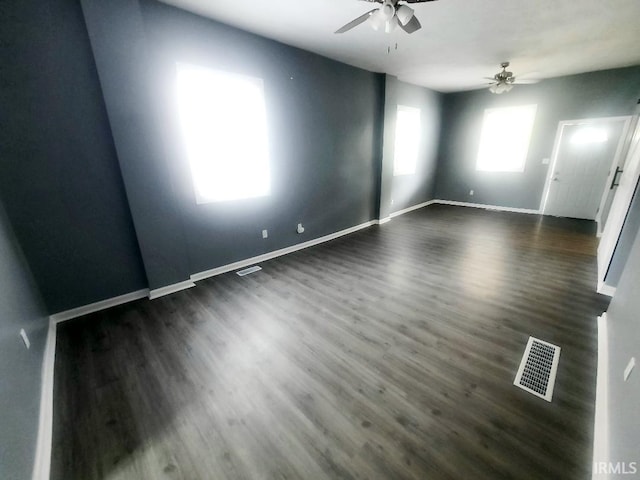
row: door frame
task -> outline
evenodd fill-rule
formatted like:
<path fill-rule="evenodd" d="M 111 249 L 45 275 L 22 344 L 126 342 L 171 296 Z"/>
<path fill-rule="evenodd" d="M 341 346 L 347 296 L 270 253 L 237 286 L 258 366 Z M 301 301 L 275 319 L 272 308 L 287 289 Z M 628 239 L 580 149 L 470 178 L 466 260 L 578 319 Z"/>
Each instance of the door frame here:
<path fill-rule="evenodd" d="M 598 275 L 597 292 L 612 296 L 616 287 L 606 284 L 606 277 L 610 267 L 632 203 L 640 180 L 640 125 L 636 123 L 627 148 L 625 159 L 624 171 L 620 178 L 620 185 L 624 189 L 617 189 L 611 205 L 611 209 L 598 246 L 597 257 Z M 623 202 L 622 208 L 615 209 L 617 199 Z M 640 107 L 637 107 L 635 118 L 640 112 Z M 603 251 L 605 247 L 607 250 L 605 258 Z"/>
<path fill-rule="evenodd" d="M 626 116 L 604 117 L 567 120 L 560 121 L 557 128 L 551 158 L 541 199 L 539 211 L 544 215 L 546 209 L 553 173 L 556 167 L 563 130 L 565 126 L 574 125 L 587 124 L 597 122 L 624 122 L 620 138 L 610 167 L 608 176 L 603 185 L 603 189 L 598 211 L 596 215 L 595 221 L 599 222 L 601 215 L 601 211 L 608 195 L 608 189 L 605 187 L 611 183 L 615 174 L 615 168 L 620 160 L 629 133 L 629 129 L 632 117 L 630 114 Z"/>

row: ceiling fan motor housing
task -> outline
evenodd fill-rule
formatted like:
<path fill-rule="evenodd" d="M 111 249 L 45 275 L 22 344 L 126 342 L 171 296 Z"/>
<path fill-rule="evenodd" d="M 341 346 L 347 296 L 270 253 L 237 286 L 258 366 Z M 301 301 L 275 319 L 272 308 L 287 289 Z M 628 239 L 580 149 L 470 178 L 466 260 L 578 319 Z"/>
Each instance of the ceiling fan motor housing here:
<path fill-rule="evenodd" d="M 500 82 L 501 83 L 512 83 L 515 81 L 515 77 L 513 76 L 513 72 L 507 71 L 506 72 L 506 68 L 511 64 L 508 62 L 504 62 L 501 64 L 502 70 L 502 72 L 497 73 L 494 77 L 496 81 Z"/>

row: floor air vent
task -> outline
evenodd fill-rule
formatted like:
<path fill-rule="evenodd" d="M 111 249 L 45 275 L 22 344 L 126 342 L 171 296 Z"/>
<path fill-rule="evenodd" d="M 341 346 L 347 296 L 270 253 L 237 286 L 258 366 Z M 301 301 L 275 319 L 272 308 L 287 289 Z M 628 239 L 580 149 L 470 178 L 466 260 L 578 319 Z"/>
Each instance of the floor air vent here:
<path fill-rule="evenodd" d="M 238 276 L 243 276 L 254 273 L 263 269 L 259 266 L 253 266 L 236 272 Z"/>
<path fill-rule="evenodd" d="M 552 398 L 561 348 L 557 346 L 530 336 L 525 351 L 514 381 L 515 385 L 529 392 L 550 402 Z"/>

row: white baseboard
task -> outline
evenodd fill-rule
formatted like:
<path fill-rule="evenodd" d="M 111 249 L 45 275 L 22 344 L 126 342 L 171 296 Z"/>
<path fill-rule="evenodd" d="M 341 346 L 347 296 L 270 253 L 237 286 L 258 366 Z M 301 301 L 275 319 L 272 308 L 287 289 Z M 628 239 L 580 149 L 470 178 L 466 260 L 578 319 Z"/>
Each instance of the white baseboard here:
<path fill-rule="evenodd" d="M 79 307 L 57 313 L 50 316 L 50 320 L 57 323 L 75 318 L 102 310 L 125 303 L 149 296 L 149 289 L 142 289 L 115 297 Z"/>
<path fill-rule="evenodd" d="M 33 473 L 32 480 L 49 480 L 50 474 L 52 443 L 53 413 L 54 374 L 57 324 L 50 318 L 49 322 L 42 365 L 40 410 L 39 415 L 38 433 Z"/>
<path fill-rule="evenodd" d="M 200 280 L 248 266 L 253 264 L 317 245 L 371 226 L 375 224 L 383 224 L 390 221 L 390 217 L 378 220 L 374 220 L 315 239 L 220 267 L 191 275 L 190 280 L 152 290 L 144 289 L 53 314 L 49 318 L 47 337 L 43 360 L 41 396 L 37 445 L 32 480 L 48 480 L 50 474 L 52 443 L 54 373 L 57 326 L 58 323 L 146 297 L 153 299 L 195 286 L 194 282 Z M 420 208 L 434 202 L 427 202 L 393 214 L 395 216 Z"/>
<path fill-rule="evenodd" d="M 382 225 L 390 221 L 392 217 L 395 217 L 437 202 L 436 200 L 432 200 L 392 213 L 387 217 L 366 222 L 362 224 L 305 242 L 257 256 L 190 275 L 190 279 L 195 282 L 218 275 L 243 268 L 261 262 L 320 244 L 374 225 Z"/>
<path fill-rule="evenodd" d="M 390 216 L 391 218 L 399 216 L 417 209 L 419 209 L 432 204 L 439 202 L 438 200 L 429 200 L 431 201 L 424 202 L 404 209 L 391 213 Z"/>
<path fill-rule="evenodd" d="M 183 290 L 190 288 L 195 287 L 195 283 L 191 280 L 187 280 L 162 287 L 157 289 L 150 290 L 148 296 L 151 300 L 167 295 Z"/>
<path fill-rule="evenodd" d="M 48 318 L 54 323 L 58 323 L 146 297 L 153 299 L 195 286 L 193 282 L 250 265 L 260 261 L 264 261 L 273 258 L 337 238 L 370 226 L 376 224 L 382 224 L 388 222 L 390 218 L 371 221 L 303 243 L 240 261 L 213 269 L 191 275 L 189 280 L 152 290 L 143 289 L 68 310 L 53 314 Z"/>
<path fill-rule="evenodd" d="M 608 478 L 608 475 L 596 472 L 595 467 L 602 462 L 609 463 L 609 442 L 608 419 L 608 349 L 607 316 L 605 311 L 598 319 L 598 343 L 597 376 L 594 429 L 594 440 L 592 468 L 594 468 L 592 475 L 592 479 L 602 480 Z"/>
<path fill-rule="evenodd" d="M 321 237 L 301 243 L 253 257 L 190 275 L 191 281 L 198 281 L 218 275 L 243 268 L 251 265 L 317 245 L 368 227 L 375 224 L 384 223 L 383 220 L 374 220 L 352 227 Z"/>
<path fill-rule="evenodd" d="M 473 203 L 436 199 L 432 203 L 448 205 L 469 207 L 476 208 L 517 213 L 534 214 L 542 214 L 541 210 L 528 209 L 520 208 L 508 207 L 493 205 Z"/>

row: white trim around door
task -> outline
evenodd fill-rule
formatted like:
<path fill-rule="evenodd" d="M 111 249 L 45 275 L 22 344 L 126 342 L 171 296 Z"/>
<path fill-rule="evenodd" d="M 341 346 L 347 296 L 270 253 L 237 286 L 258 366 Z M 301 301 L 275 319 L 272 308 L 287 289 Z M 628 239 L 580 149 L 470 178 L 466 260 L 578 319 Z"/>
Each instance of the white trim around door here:
<path fill-rule="evenodd" d="M 603 190 L 597 216 L 596 221 L 600 218 L 602 209 L 607 200 L 608 192 L 607 185 L 610 185 L 615 174 L 615 167 L 619 164 L 624 146 L 628 140 L 629 127 L 631 122 L 631 116 L 619 116 L 615 117 L 607 117 L 566 120 L 560 121 L 557 128 L 551 158 L 541 199 L 539 212 L 545 214 L 552 178 L 556 169 L 562 136 L 563 130 L 565 126 L 584 124 L 599 122 L 624 122 L 622 132 L 613 158 L 611 164 L 606 182 L 603 186 Z"/>

